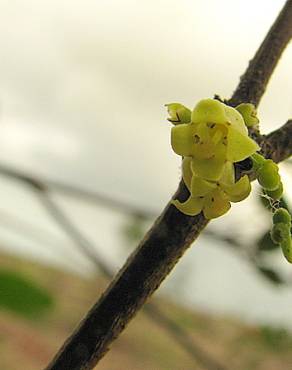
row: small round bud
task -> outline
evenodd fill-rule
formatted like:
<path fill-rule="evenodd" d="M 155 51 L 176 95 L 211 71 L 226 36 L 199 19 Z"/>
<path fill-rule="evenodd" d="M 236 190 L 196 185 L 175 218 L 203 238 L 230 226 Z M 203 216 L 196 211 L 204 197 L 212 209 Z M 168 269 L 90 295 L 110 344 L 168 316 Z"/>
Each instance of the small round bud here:
<path fill-rule="evenodd" d="M 279 200 L 282 197 L 283 193 L 283 184 L 280 180 L 280 183 L 277 189 L 273 191 L 269 191 L 267 190 L 265 191 L 267 195 L 275 200 Z"/>
<path fill-rule="evenodd" d="M 271 232 L 271 239 L 272 239 L 274 243 L 278 244 L 282 244 L 281 243 L 289 238 L 291 238 L 290 233 L 290 225 L 286 225 L 288 224 L 281 222 L 273 225 Z"/>
<path fill-rule="evenodd" d="M 273 191 L 277 189 L 279 186 L 281 179 L 280 181 L 280 176 L 278 172 L 278 166 L 271 160 L 266 160 L 262 167 L 258 170 L 258 181 L 261 186 L 265 189 L 269 191 Z"/>
<path fill-rule="evenodd" d="M 290 235 L 290 238 L 288 238 L 282 241 L 280 245 L 284 255 L 286 259 L 289 263 L 292 263 L 292 240 Z"/>
<path fill-rule="evenodd" d="M 280 223 L 284 223 L 288 225 L 288 227 L 291 227 L 291 216 L 289 212 L 284 208 L 280 208 L 276 210 L 273 216 L 273 223 L 275 224 Z"/>
<path fill-rule="evenodd" d="M 179 103 L 171 103 L 169 104 L 164 104 L 167 108 L 169 115 L 168 121 L 175 125 L 177 125 L 183 123 L 189 123 L 191 120 L 191 111 L 186 107 Z"/>
<path fill-rule="evenodd" d="M 251 157 L 253 164 L 253 170 L 256 172 L 258 172 L 262 167 L 266 161 L 266 160 L 262 155 L 258 153 L 253 153 Z"/>
<path fill-rule="evenodd" d="M 257 114 L 256 109 L 254 105 L 249 103 L 242 103 L 235 108 L 242 116 L 246 125 L 246 126 L 250 127 L 259 123 L 259 119 L 257 118 Z"/>

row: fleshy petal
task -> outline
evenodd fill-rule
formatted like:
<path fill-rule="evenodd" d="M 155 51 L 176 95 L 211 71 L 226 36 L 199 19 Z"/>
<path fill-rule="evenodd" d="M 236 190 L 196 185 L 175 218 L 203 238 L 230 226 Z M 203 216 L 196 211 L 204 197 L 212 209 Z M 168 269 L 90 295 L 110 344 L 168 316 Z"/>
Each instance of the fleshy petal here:
<path fill-rule="evenodd" d="M 224 167 L 222 175 L 219 180 L 220 185 L 223 184 L 229 185 L 233 185 L 235 182 L 235 175 L 234 166 L 232 162 L 228 161 L 224 164 Z"/>
<path fill-rule="evenodd" d="M 238 202 L 244 200 L 250 193 L 251 189 L 251 185 L 249 179 L 247 175 L 246 175 L 242 177 L 233 185 L 220 184 L 220 186 L 228 196 L 229 200 L 232 202 Z"/>
<path fill-rule="evenodd" d="M 227 118 L 225 112 L 224 105 L 217 100 L 211 99 L 203 99 L 196 105 L 192 113 L 191 117 L 191 121 L 194 123 L 199 123 L 203 122 L 208 123 L 213 123 L 224 124 L 227 122 Z"/>
<path fill-rule="evenodd" d="M 217 184 L 213 182 L 213 183 L 202 178 L 194 175 L 192 178 L 191 185 L 191 193 L 192 197 L 197 197 L 204 196 L 209 193 L 215 190 L 217 186 Z"/>
<path fill-rule="evenodd" d="M 192 124 L 190 125 L 194 128 L 193 135 L 193 156 L 194 158 L 203 159 L 208 159 L 212 157 L 215 153 L 215 148 L 216 146 L 213 141 L 211 135 L 211 130 L 207 125 L 206 123 L 202 123 L 198 124 Z"/>
<path fill-rule="evenodd" d="M 171 132 L 171 144 L 173 149 L 176 154 L 183 156 L 189 156 L 192 154 L 193 146 L 193 141 L 192 134 L 193 130 L 190 124 L 181 124 L 176 126 L 172 127 Z"/>
<path fill-rule="evenodd" d="M 227 197 L 220 189 L 216 189 L 213 193 L 209 194 L 205 197 L 205 200 L 203 210 L 204 215 L 206 219 L 211 219 L 219 217 L 226 213 L 230 208 L 231 206 L 229 201 Z"/>
<path fill-rule="evenodd" d="M 237 162 L 243 160 L 247 158 L 261 148 L 257 145 L 257 143 L 246 135 L 243 134 L 231 126 L 228 131 L 227 138 L 227 159 L 232 162 Z"/>
<path fill-rule="evenodd" d="M 220 158 L 218 159 L 214 157 L 215 158 L 207 159 L 196 159 L 192 160 L 191 165 L 193 173 L 197 175 L 198 176 L 210 181 L 215 181 L 219 180 L 223 172 L 225 160 Z"/>
<path fill-rule="evenodd" d="M 180 211 L 185 214 L 190 216 L 194 216 L 200 213 L 202 210 L 204 199 L 202 198 L 197 198 L 189 197 L 185 202 L 181 203 L 180 201 L 176 200 L 172 201 L 172 204 Z"/>
<path fill-rule="evenodd" d="M 191 182 L 193 175 L 191 168 L 191 164 L 192 158 L 190 157 L 185 157 L 182 162 L 182 176 L 185 184 L 189 191 L 191 191 Z"/>
<path fill-rule="evenodd" d="M 231 127 L 235 129 L 244 135 L 248 135 L 248 131 L 244 122 L 243 118 L 239 112 L 235 109 L 226 105 L 224 105 L 225 111 L 228 121 L 231 125 Z"/>

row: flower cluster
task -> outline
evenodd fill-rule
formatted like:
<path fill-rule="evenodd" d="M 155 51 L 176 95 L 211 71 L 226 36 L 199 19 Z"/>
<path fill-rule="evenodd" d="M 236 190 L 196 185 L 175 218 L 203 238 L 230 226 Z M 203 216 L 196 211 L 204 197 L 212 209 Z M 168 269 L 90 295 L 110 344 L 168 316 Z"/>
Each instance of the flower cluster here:
<path fill-rule="evenodd" d="M 260 149 L 257 143 L 248 136 L 248 132 L 242 115 L 235 109 L 213 99 L 205 99 L 200 101 L 192 111 L 178 103 L 167 104 L 168 111 L 170 116 L 168 120 L 174 124 L 171 133 L 171 144 L 174 152 L 183 157 L 182 169 L 183 179 L 190 193 L 190 197 L 183 203 L 177 200 L 172 201 L 174 205 L 185 214 L 193 216 L 198 214 L 202 211 L 207 219 L 216 218 L 226 213 L 230 207 L 230 202 L 238 202 L 244 199 L 249 195 L 251 188 L 247 174 L 235 182 L 234 163 L 246 159 Z M 242 106 L 247 120 L 255 117 L 254 112 Z"/>

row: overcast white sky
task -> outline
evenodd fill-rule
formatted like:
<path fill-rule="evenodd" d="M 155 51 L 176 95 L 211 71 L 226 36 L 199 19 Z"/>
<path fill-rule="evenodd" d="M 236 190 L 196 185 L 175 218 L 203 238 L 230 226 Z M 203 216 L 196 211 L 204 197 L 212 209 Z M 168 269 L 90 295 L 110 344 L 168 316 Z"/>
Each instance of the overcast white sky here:
<path fill-rule="evenodd" d="M 170 126 L 166 121 L 165 103 L 179 101 L 191 107 L 200 99 L 218 94 L 224 97 L 229 97 L 252 56 L 284 3 L 284 0 L 232 0 L 172 0 L 124 1 L 0 0 L 0 161 L 43 175 L 94 190 L 159 211 L 175 190 L 180 176 L 179 159 L 171 150 L 169 143 Z M 196 280 L 194 284 L 195 303 L 260 317 L 263 312 L 243 308 L 243 303 L 261 297 L 265 307 L 272 307 L 268 316 L 277 321 L 281 315 L 289 315 L 292 299 L 291 290 L 274 291 L 254 275 L 247 266 L 221 248 L 216 249 L 201 241 L 180 266 L 193 260 Z M 71 244 L 43 211 L 37 201 L 23 189 L 9 181 L 0 179 L 0 188 L 3 195 L 0 207 L 0 241 L 22 253 L 29 253 L 57 263 L 65 263 Z M 259 110 L 263 133 L 282 125 L 292 113 L 292 85 L 291 80 L 292 48 L 290 44 L 282 58 Z M 121 223 L 121 217 L 103 209 L 96 210 L 88 205 L 59 198 L 62 204 L 74 219 L 91 238 L 105 247 L 104 254 L 118 262 L 119 258 L 114 253 L 118 240 L 115 231 Z M 50 249 L 25 237 L 16 235 L 1 224 L 1 211 L 3 220 L 8 212 L 52 234 L 58 242 Z M 230 214 L 214 223 L 217 228 L 234 227 L 243 214 L 253 216 L 256 208 L 239 203 Z M 260 221 L 249 231 L 254 234 L 264 226 L 266 220 Z M 283 312 L 275 312 L 274 307 L 283 306 Z M 77 267 L 84 270 L 86 266 L 85 260 Z M 79 257 L 72 252 L 72 263 Z M 245 287 L 239 294 L 238 283 Z M 286 174 L 286 184 L 292 184 Z M 209 267 L 199 268 L 207 262 Z M 183 267 L 177 267 L 178 275 Z"/>

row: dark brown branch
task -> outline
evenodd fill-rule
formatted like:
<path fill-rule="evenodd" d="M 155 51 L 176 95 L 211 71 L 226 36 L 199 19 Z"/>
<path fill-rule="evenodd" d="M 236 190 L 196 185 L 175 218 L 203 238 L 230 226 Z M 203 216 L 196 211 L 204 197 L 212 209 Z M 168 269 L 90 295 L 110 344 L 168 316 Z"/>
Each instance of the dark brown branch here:
<path fill-rule="evenodd" d="M 224 367 L 198 346 L 185 330 L 181 328 L 178 324 L 163 314 L 157 305 L 153 303 L 149 303 L 144 306 L 144 311 L 150 319 L 156 322 L 161 327 L 165 329 L 168 334 L 171 334 L 175 341 L 192 357 L 194 361 L 198 363 L 208 370 L 224 370 Z M 86 255 L 90 261 L 94 262 L 95 266 L 100 270 L 107 279 L 112 279 L 113 275 L 113 269 L 108 266 L 98 254 L 97 250 L 87 238 L 79 232 L 79 231 L 57 205 L 49 196 L 46 192 L 42 192 L 39 194 L 42 202 L 46 210 L 52 215 L 54 220 L 56 221 L 72 240 L 82 253 Z"/>
<path fill-rule="evenodd" d="M 252 103 L 257 107 L 266 89 L 269 79 L 273 72 L 285 48 L 289 42 L 292 36 L 292 0 L 288 0 L 279 15 L 257 52 L 252 60 L 251 60 L 247 69 L 243 76 L 241 77 L 240 82 L 229 102 L 230 105 L 235 106 L 243 102 L 248 102 Z"/>
<path fill-rule="evenodd" d="M 122 331 L 126 324 L 136 313 L 150 295 L 154 292 L 171 270 L 184 252 L 208 223 L 202 216 L 190 217 L 182 214 L 173 206 L 169 204 L 145 237 L 140 246 L 129 259 L 124 267 L 113 281 L 101 299 L 91 310 L 76 332 L 65 345 L 66 350 L 61 352 L 58 357 L 47 369 L 91 369 L 107 350 L 108 346 L 117 335 Z M 178 195 L 185 192 L 184 185 L 180 184 Z"/>
<path fill-rule="evenodd" d="M 121 332 L 145 302 L 158 287 L 175 265 L 179 259 L 206 226 L 208 222 L 201 214 L 195 217 L 190 217 L 181 213 L 169 203 L 137 249 L 130 257 L 122 269 L 96 304 L 91 309 L 70 338 L 69 337 L 46 370 L 88 370 L 93 368 L 98 361 L 107 351 L 110 344 Z M 244 101 L 253 102 L 256 106 L 264 92 L 265 87 L 282 52 L 287 43 L 286 37 L 276 38 L 275 29 L 282 34 L 282 29 L 287 28 L 287 32 L 290 39 L 290 23 L 286 20 L 291 18 L 291 0 L 289 0 L 268 35 L 254 60 L 240 81 L 249 81 L 236 90 L 230 102 L 234 104 Z M 186 197 L 186 190 L 181 182 L 175 197 L 181 200 Z M 271 67 L 263 68 L 265 61 Z M 268 49 L 275 53 L 273 59 Z M 245 92 L 251 91 L 252 95 Z"/>
<path fill-rule="evenodd" d="M 264 151 L 267 158 L 271 158 L 277 163 L 284 160 L 288 158 L 292 155 L 292 120 L 289 120 L 285 125 L 281 127 L 281 130 L 276 130 L 267 135 L 264 139 L 262 146 Z"/>

